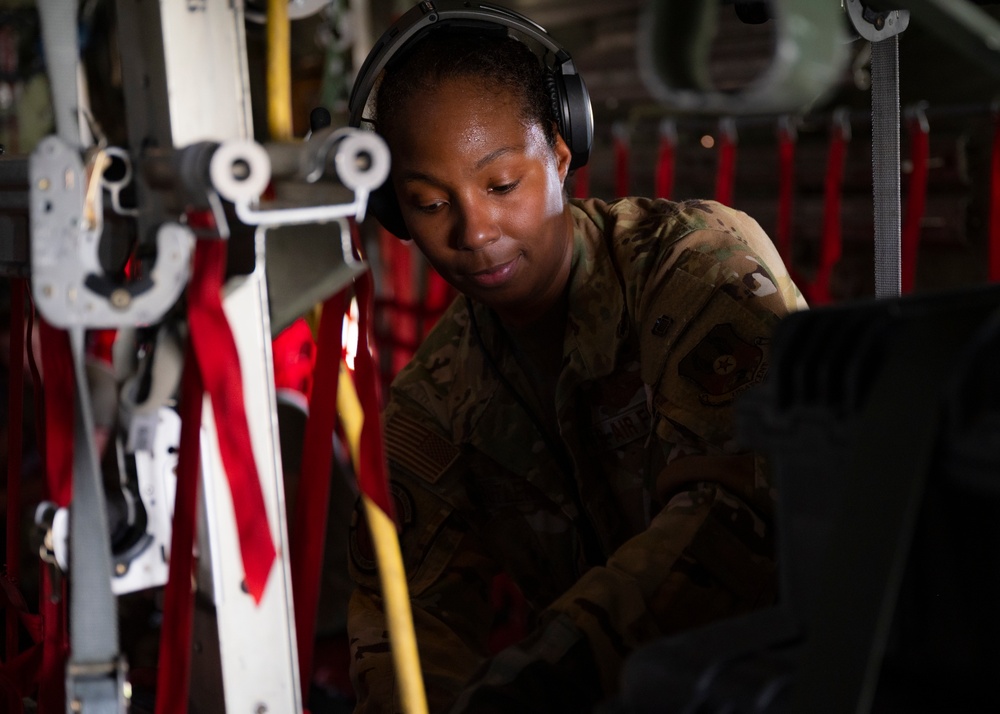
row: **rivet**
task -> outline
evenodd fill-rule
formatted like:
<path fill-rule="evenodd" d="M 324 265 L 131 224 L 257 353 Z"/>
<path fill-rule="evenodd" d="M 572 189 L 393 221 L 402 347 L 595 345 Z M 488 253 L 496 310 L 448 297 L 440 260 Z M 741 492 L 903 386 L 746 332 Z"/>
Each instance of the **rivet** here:
<path fill-rule="evenodd" d="M 111 294 L 109 299 L 113 307 L 120 309 L 124 309 L 128 307 L 131 302 L 132 297 L 128 290 L 121 288 L 116 288 Z"/>

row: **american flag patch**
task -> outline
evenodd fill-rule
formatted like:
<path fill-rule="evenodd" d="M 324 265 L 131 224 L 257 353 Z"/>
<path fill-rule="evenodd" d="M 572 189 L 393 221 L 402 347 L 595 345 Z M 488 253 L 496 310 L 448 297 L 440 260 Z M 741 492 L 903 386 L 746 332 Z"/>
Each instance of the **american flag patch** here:
<path fill-rule="evenodd" d="M 429 482 L 435 483 L 459 456 L 460 450 L 452 444 L 428 429 L 418 421 L 404 415 L 395 415 L 386 424 L 384 434 L 387 458 L 398 463 Z"/>

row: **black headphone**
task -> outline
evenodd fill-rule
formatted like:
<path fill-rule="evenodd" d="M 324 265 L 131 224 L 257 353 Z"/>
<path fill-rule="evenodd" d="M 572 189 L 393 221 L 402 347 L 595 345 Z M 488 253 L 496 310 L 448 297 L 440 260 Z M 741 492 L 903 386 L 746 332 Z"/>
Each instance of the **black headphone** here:
<path fill-rule="evenodd" d="M 589 93 L 568 52 L 557 44 L 540 25 L 512 10 L 488 4 L 454 0 L 423 0 L 400 17 L 377 41 L 363 64 L 353 87 L 349 102 L 349 126 L 359 127 L 372 90 L 380 74 L 394 57 L 417 42 L 432 30 L 446 26 L 514 30 L 534 40 L 555 57 L 552 66 L 547 68 L 546 83 L 555 112 L 559 132 L 571 152 L 570 171 L 583 166 L 588 162 L 593 140 L 593 116 Z M 385 228 L 400 238 L 409 238 L 391 180 L 387 181 L 369 197 L 369 210 Z"/>

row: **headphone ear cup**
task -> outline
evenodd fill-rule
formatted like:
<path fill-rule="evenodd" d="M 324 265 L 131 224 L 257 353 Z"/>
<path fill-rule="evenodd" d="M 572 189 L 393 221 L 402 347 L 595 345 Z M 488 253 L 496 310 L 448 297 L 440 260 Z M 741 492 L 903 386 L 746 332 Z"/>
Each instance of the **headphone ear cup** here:
<path fill-rule="evenodd" d="M 562 95 L 559 84 L 555 71 L 549 70 L 544 73 L 544 82 L 550 103 L 552 115 L 556 120 L 558 129 L 563 138 L 568 141 L 568 138 L 565 133 Z"/>
<path fill-rule="evenodd" d="M 397 237 L 403 240 L 411 240 L 400 210 L 398 199 L 391 178 L 387 178 L 385 182 L 370 194 L 368 204 L 368 210 L 380 223 L 384 228 Z"/>
<path fill-rule="evenodd" d="M 571 151 L 571 159 L 570 170 L 575 170 L 588 162 L 593 140 L 593 118 L 589 93 L 581 77 L 577 74 L 565 75 L 557 71 L 551 70 L 545 73 L 545 84 L 560 134 Z"/>
<path fill-rule="evenodd" d="M 589 92 L 580 74 L 562 74 L 558 83 L 560 88 L 564 115 L 565 129 L 564 137 L 571 151 L 572 157 L 570 171 L 579 168 L 588 162 L 592 147 L 594 130 L 592 108 Z"/>

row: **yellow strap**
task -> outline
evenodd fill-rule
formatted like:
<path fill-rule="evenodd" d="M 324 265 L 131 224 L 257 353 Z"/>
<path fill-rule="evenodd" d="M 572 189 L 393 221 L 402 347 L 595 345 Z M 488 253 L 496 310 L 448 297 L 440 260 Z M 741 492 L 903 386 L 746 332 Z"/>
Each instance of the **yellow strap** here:
<path fill-rule="evenodd" d="M 410 605 L 407 583 L 396 527 L 391 518 L 366 495 L 361 494 L 378 565 L 393 661 L 400 688 L 402 709 L 407 714 L 427 714 L 427 705 Z M 352 460 L 356 469 L 359 468 L 360 438 L 364 416 L 353 382 L 346 368 L 342 365 L 338 387 L 338 410 L 348 441 Z"/>
<path fill-rule="evenodd" d="M 363 495 L 363 500 L 377 559 L 394 665 L 399 683 L 402 708 L 408 714 L 427 714 L 427 706 L 405 574 L 395 524 L 372 500 Z"/>
<path fill-rule="evenodd" d="M 339 376 L 337 399 L 338 414 L 347 438 L 351 459 L 356 471 L 360 468 L 360 440 L 364 416 L 353 380 L 346 366 L 342 360 Z"/>
<path fill-rule="evenodd" d="M 276 141 L 289 141 L 293 138 L 290 43 L 290 23 L 288 15 L 288 0 L 268 0 L 267 11 L 267 93 L 268 125 L 271 138 Z"/>

